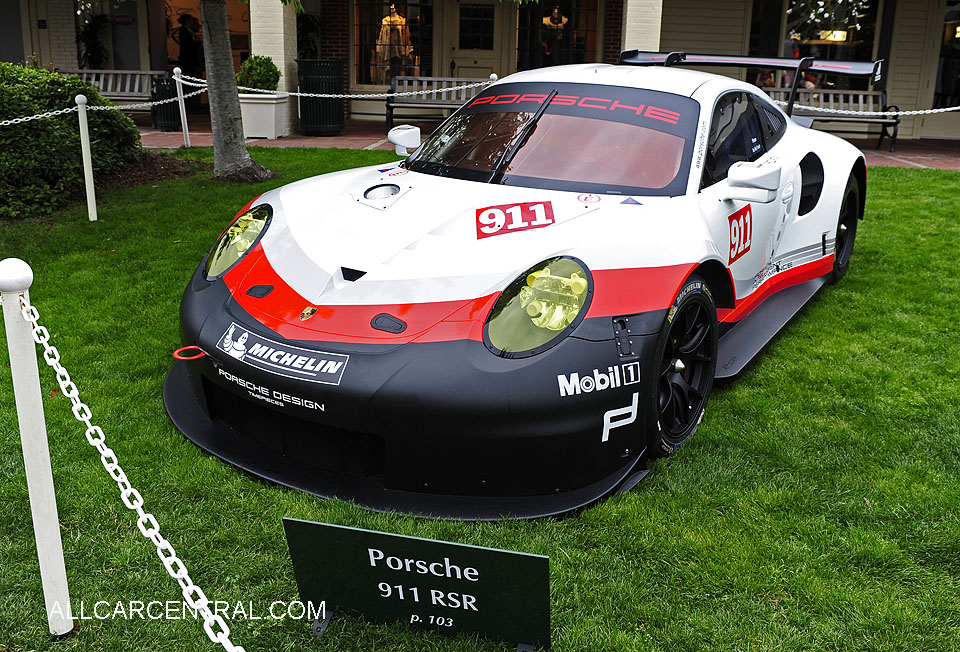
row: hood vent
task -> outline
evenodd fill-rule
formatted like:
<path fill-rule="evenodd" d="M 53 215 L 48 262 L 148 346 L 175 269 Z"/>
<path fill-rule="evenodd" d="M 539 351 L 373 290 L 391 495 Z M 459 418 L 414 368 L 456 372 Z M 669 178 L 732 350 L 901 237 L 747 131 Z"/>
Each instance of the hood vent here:
<path fill-rule="evenodd" d="M 345 267 L 341 267 L 341 273 L 345 281 L 354 282 L 358 280 L 364 276 L 368 272 Z"/>
<path fill-rule="evenodd" d="M 254 285 L 247 289 L 246 294 L 249 296 L 256 298 L 263 298 L 270 294 L 274 289 L 272 285 Z"/>
<path fill-rule="evenodd" d="M 403 321 L 386 313 L 382 313 L 375 316 L 371 321 L 371 326 L 375 329 L 396 334 L 403 332 L 408 325 Z"/>
<path fill-rule="evenodd" d="M 383 200 L 398 194 L 400 193 L 400 187 L 394 184 L 381 184 L 369 188 L 363 195 L 365 199 L 372 200 Z"/>

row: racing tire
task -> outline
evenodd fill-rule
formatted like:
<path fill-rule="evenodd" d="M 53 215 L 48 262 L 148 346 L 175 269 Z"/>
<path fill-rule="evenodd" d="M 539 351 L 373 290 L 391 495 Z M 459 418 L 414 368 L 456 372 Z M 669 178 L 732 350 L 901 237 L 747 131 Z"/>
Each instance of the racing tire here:
<path fill-rule="evenodd" d="M 651 438 L 648 450 L 651 457 L 663 457 L 671 453 L 695 432 L 701 421 L 713 386 L 718 344 L 716 306 L 707 283 L 694 274 L 682 286 L 662 325 L 655 351 L 656 377 L 652 383 L 648 413 L 651 417 Z"/>
<path fill-rule="evenodd" d="M 857 227 L 859 219 L 860 195 L 860 187 L 853 175 L 851 173 L 845 189 L 838 218 L 834 250 L 835 256 L 832 275 L 832 283 L 838 283 L 848 271 L 853 250 Z"/>

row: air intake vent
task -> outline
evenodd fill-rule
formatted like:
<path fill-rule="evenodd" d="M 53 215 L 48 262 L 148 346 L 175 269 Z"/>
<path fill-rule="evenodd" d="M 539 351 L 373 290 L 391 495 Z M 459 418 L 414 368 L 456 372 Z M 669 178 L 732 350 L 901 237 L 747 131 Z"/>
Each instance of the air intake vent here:
<path fill-rule="evenodd" d="M 818 203 L 821 195 L 824 183 L 824 170 L 821 160 L 812 151 L 804 157 L 800 164 L 802 181 L 800 201 L 798 211 L 800 216 L 805 215 L 814 209 Z"/>
<path fill-rule="evenodd" d="M 249 296 L 256 298 L 263 298 L 270 294 L 274 289 L 272 285 L 254 285 L 247 289 L 246 294 Z"/>
<path fill-rule="evenodd" d="M 350 268 L 345 267 L 341 267 L 341 271 L 343 278 L 347 281 L 353 282 L 358 280 L 366 274 L 366 271 L 358 270 Z"/>
<path fill-rule="evenodd" d="M 375 316 L 371 322 L 371 326 L 378 330 L 393 333 L 402 333 L 408 325 L 403 321 L 386 313 L 382 313 Z"/>

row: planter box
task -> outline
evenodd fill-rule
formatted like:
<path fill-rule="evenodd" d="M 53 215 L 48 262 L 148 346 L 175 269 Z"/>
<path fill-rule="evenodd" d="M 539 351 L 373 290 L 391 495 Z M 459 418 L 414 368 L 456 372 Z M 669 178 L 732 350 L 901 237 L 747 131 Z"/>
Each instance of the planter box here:
<path fill-rule="evenodd" d="M 262 138 L 275 139 L 287 135 L 287 97 L 279 95 L 272 95 L 253 93 L 249 94 L 239 93 L 244 136 L 246 138 Z"/>

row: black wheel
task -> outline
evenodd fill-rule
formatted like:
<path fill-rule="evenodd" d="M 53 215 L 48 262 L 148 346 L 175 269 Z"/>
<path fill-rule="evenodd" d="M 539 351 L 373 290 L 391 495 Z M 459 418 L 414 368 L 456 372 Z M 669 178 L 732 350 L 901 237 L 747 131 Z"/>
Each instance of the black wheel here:
<path fill-rule="evenodd" d="M 655 458 L 667 455 L 695 432 L 702 418 L 713 384 L 717 353 L 717 323 L 715 303 L 707 284 L 697 276 L 691 276 L 680 290 L 662 326 L 656 349 L 657 377 L 653 387 L 650 410 L 648 414 L 652 415 L 650 452 Z"/>
<path fill-rule="evenodd" d="M 860 201 L 860 187 L 852 173 L 845 188 L 838 219 L 835 244 L 835 257 L 832 282 L 836 283 L 845 275 L 849 267 L 851 255 L 853 251 L 856 232 L 859 219 Z"/>

